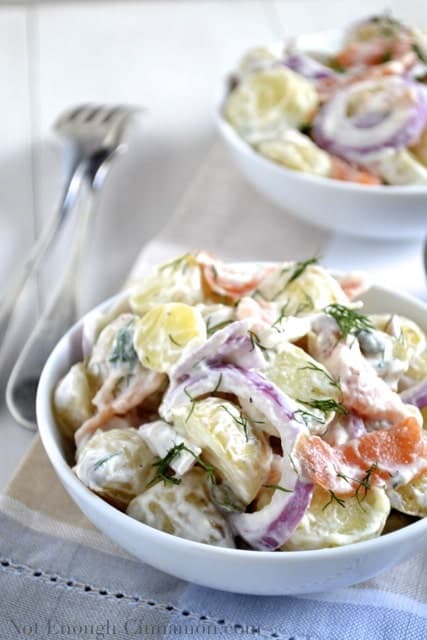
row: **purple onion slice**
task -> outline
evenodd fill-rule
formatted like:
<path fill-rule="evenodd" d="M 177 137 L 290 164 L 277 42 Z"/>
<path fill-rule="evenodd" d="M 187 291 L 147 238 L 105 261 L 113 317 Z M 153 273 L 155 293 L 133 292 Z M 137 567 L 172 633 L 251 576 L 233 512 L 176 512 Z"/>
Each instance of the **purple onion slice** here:
<path fill-rule="evenodd" d="M 327 78 L 333 78 L 338 75 L 331 69 L 308 55 L 295 51 L 289 53 L 283 60 L 284 65 L 309 80 L 321 80 Z"/>
<path fill-rule="evenodd" d="M 237 364 L 245 368 L 263 368 L 265 365 L 265 360 L 261 350 L 250 337 L 249 330 L 249 325 L 247 321 L 236 321 L 216 332 L 199 348 L 189 353 L 185 352 L 170 372 L 171 379 L 179 380 L 183 375 L 187 373 L 200 362 L 207 359 L 223 360 Z"/>
<path fill-rule="evenodd" d="M 413 386 L 403 391 L 400 395 L 401 399 L 407 404 L 411 404 L 417 406 L 420 410 L 427 407 L 427 379 L 426 379 Z"/>
<path fill-rule="evenodd" d="M 416 142 L 427 124 L 427 89 L 420 84 L 404 78 L 395 76 L 355 83 L 336 92 L 330 100 L 319 112 L 314 122 L 313 136 L 317 144 L 331 153 L 341 157 L 348 161 L 363 164 L 371 160 L 373 155 L 392 149 L 407 147 Z"/>

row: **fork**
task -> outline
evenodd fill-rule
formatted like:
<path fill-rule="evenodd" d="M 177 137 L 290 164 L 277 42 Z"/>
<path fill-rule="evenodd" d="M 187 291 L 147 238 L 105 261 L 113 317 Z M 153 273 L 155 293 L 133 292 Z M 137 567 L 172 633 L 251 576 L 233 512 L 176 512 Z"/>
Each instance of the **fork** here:
<path fill-rule="evenodd" d="M 37 244 L 24 268 L 24 274 L 14 291 L 15 298 L 0 318 L 0 337 L 7 316 L 9 321 L 18 296 L 29 277 L 33 274 L 53 244 L 66 219 L 75 208 L 79 209 L 75 241 L 71 249 L 71 254 L 62 282 L 23 348 L 13 368 L 6 386 L 6 402 L 13 417 L 23 426 L 32 430 L 36 429 L 35 399 L 38 382 L 44 363 L 52 348 L 65 331 L 75 321 L 77 314 L 78 273 L 92 215 L 95 194 L 101 188 L 115 154 L 122 146 L 122 137 L 133 116 L 139 109 L 125 106 L 83 105 L 64 112 L 55 123 L 54 128 L 59 135 L 67 140 L 68 159 L 66 185 L 58 212 Z M 86 198 L 79 202 L 83 194 Z"/>

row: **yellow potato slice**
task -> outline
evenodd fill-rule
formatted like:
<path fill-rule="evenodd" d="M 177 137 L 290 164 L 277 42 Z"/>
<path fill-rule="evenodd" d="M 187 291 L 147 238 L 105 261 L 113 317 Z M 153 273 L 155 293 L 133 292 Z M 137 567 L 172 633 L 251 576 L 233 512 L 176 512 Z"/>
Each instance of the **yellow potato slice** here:
<path fill-rule="evenodd" d="M 329 155 L 312 142 L 310 138 L 296 130 L 292 129 L 287 129 L 273 138 L 261 141 L 257 146 L 257 150 L 266 157 L 288 168 L 298 171 L 315 175 L 324 176 L 329 176 L 331 168 L 331 160 Z"/>
<path fill-rule="evenodd" d="M 388 490 L 387 494 L 394 509 L 405 514 L 423 517 L 427 517 L 427 474 L 423 474 L 410 482 L 397 488 Z"/>
<path fill-rule="evenodd" d="M 176 408 L 172 414 L 172 419 L 178 431 L 185 435 L 196 445 L 202 449 L 202 458 L 216 469 L 219 475 L 232 490 L 235 495 L 245 504 L 249 504 L 255 497 L 268 474 L 271 464 L 272 452 L 267 440 L 260 431 L 255 429 L 240 409 L 230 402 L 217 398 L 208 398 L 203 400 L 196 401 L 191 405 Z"/>
<path fill-rule="evenodd" d="M 184 254 L 184 255 L 157 267 L 144 280 L 131 283 L 129 301 L 132 310 L 138 315 L 142 315 L 155 306 L 161 303 L 172 302 L 182 302 L 192 306 L 205 301 L 200 268 L 192 254 Z"/>
<path fill-rule="evenodd" d="M 337 280 L 330 275 L 326 270 L 315 264 L 309 264 L 305 267 L 303 262 L 298 263 L 284 263 L 282 268 L 275 271 L 268 275 L 258 287 L 258 291 L 264 299 L 275 303 L 285 316 L 296 316 L 309 314 L 323 309 L 330 304 L 340 303 L 348 306 L 349 300 Z"/>
<path fill-rule="evenodd" d="M 329 400 L 334 401 L 344 413 L 345 409 L 340 405 L 341 393 L 339 387 L 325 367 L 318 362 L 299 347 L 291 343 L 284 341 L 278 345 L 277 351 L 272 351 L 264 369 L 262 373 L 285 393 L 292 398 L 299 401 L 299 419 L 306 424 L 312 433 L 323 433 L 335 414 L 333 407 L 333 402 L 328 403 Z M 312 405 L 319 403 L 319 407 L 326 406 L 324 411 Z"/>
<path fill-rule="evenodd" d="M 77 463 L 74 470 L 78 478 L 91 490 L 121 508 L 126 508 L 131 499 L 143 491 L 153 475 L 153 464 L 155 457 L 136 429 L 130 428 L 114 429 L 107 431 L 97 431 L 93 436 L 78 452 Z"/>
<path fill-rule="evenodd" d="M 206 325 L 200 312 L 195 308 L 182 303 L 167 303 L 155 306 L 135 323 L 134 347 L 140 361 L 146 367 L 159 372 L 168 372 L 170 368 L 178 359 L 186 346 L 195 341 L 201 342 L 206 339 Z"/>
<path fill-rule="evenodd" d="M 173 535 L 202 543 L 226 547 L 234 547 L 234 542 L 227 524 L 223 517 L 214 506 L 210 499 L 209 485 L 205 473 L 202 469 L 196 468 L 184 475 L 179 484 L 159 482 L 132 500 L 127 509 L 127 514 L 131 517 L 150 526 Z"/>
<path fill-rule="evenodd" d="M 330 493 L 321 488 L 316 486 L 308 509 L 294 532 L 282 549 L 287 550 L 305 550 L 341 546 L 373 538 L 379 536 L 382 532 L 390 511 L 390 502 L 384 490 L 376 487 L 370 489 L 367 493 L 360 496 L 358 501 L 356 497 L 351 497 L 339 502 L 332 497 Z"/>
<path fill-rule="evenodd" d="M 289 127 L 297 129 L 311 121 L 318 105 L 318 97 L 315 89 L 311 83 L 301 76 L 282 66 L 257 70 L 245 76 L 231 93 L 225 105 L 224 112 L 225 117 L 231 125 L 237 129 L 241 135 L 251 141 L 260 140 L 264 136 L 270 137 L 272 132 L 281 127 L 285 128 Z"/>
<path fill-rule="evenodd" d="M 91 403 L 93 392 L 91 389 L 84 364 L 80 362 L 71 367 L 67 374 L 63 377 L 55 388 L 53 401 L 55 413 L 62 431 L 67 436 L 72 438 L 76 430 L 87 420 L 92 416 L 94 409 Z"/>

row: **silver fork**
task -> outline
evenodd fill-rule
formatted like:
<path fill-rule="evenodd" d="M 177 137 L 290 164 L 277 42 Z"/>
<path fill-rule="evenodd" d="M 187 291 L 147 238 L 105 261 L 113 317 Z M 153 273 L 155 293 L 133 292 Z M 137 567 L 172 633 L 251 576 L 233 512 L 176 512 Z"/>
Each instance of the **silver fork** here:
<path fill-rule="evenodd" d="M 38 382 L 44 363 L 52 348 L 68 327 L 75 321 L 77 314 L 78 272 L 92 216 L 94 196 L 101 187 L 116 153 L 122 145 L 123 134 L 137 108 L 124 106 L 84 105 L 69 110 L 61 115 L 54 125 L 56 132 L 68 142 L 67 148 L 68 158 L 66 185 L 58 212 L 49 225 L 25 266 L 24 273 L 6 312 L 0 318 L 0 336 L 7 315 L 11 317 L 15 302 L 27 280 L 33 274 L 52 245 L 69 214 L 77 207 L 79 212 L 75 237 L 66 271 L 57 291 L 27 341 L 12 370 L 6 388 L 6 402 L 11 413 L 22 426 L 31 429 L 36 429 L 35 399 Z M 86 196 L 80 204 L 79 200 L 81 195 Z"/>

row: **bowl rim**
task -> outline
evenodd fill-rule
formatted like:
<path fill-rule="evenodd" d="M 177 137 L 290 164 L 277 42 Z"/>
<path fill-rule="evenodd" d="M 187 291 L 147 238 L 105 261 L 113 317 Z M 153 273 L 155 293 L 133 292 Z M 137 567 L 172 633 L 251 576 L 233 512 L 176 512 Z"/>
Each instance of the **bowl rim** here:
<path fill-rule="evenodd" d="M 245 140 L 238 133 L 230 123 L 223 117 L 223 107 L 228 94 L 230 72 L 223 78 L 215 113 L 215 119 L 217 127 L 227 141 L 250 159 L 259 161 L 264 168 L 275 170 L 278 176 L 283 175 L 294 178 L 302 182 L 309 181 L 322 187 L 329 184 L 330 188 L 361 193 L 369 193 L 380 194 L 389 193 L 390 195 L 408 197 L 419 195 L 427 195 L 427 185 L 366 185 L 350 182 L 341 181 L 330 177 L 315 175 L 290 169 L 260 154 Z M 284 47 L 297 43 L 301 39 L 330 39 L 345 34 L 346 28 L 310 32 L 284 38 L 280 45 Z M 266 46 L 279 44 L 277 40 L 266 44 Z M 305 46 L 301 49 L 309 51 Z"/>
<path fill-rule="evenodd" d="M 172 544 L 185 551 L 203 552 L 216 555 L 220 558 L 241 560 L 252 558 L 252 562 L 274 562 L 291 563 L 322 559 L 331 560 L 338 558 L 349 557 L 366 552 L 370 553 L 392 547 L 400 541 L 406 543 L 420 536 L 422 531 L 427 532 L 427 517 L 387 534 L 371 539 L 337 547 L 308 550 L 287 551 L 280 553 L 276 551 L 259 551 L 220 547 L 186 539 L 161 531 L 134 519 L 108 503 L 85 486 L 72 471 L 54 437 L 55 432 L 61 432 L 55 419 L 52 403 L 52 396 L 55 385 L 58 381 L 58 374 L 53 381 L 52 376 L 58 362 L 69 349 L 72 336 L 79 333 L 87 316 L 92 313 L 108 309 L 127 293 L 122 292 L 102 302 L 82 316 L 64 335 L 55 346 L 46 362 L 41 375 L 37 392 L 36 405 L 37 421 L 39 428 L 39 434 L 45 450 L 59 478 L 67 490 L 70 485 L 92 510 L 105 512 L 105 517 L 113 521 L 120 527 L 129 527 L 139 534 L 143 532 L 154 541 L 159 538 L 165 545 Z M 427 313 L 427 304 L 411 296 L 374 283 L 370 289 L 391 296 L 418 308 L 420 312 Z"/>

